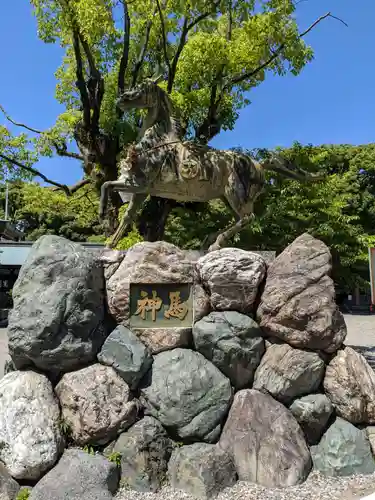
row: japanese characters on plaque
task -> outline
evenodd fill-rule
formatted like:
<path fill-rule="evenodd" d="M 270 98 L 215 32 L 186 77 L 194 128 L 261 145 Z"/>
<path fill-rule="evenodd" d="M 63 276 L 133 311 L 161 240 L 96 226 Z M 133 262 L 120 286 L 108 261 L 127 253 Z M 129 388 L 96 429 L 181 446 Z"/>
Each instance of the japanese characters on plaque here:
<path fill-rule="evenodd" d="M 130 284 L 130 326 L 138 328 L 160 328 L 191 327 L 193 323 L 193 288 L 190 283 L 176 284 L 140 284 Z"/>

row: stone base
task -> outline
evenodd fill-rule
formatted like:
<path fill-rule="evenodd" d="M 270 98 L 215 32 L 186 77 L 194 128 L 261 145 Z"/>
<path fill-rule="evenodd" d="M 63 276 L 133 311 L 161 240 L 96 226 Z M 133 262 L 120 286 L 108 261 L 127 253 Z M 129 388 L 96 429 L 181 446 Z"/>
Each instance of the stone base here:
<path fill-rule="evenodd" d="M 29 370 L 8 372 L 0 383 L 0 447 L 7 473 L 18 479 L 38 481 L 29 499 L 59 500 L 66 493 L 72 499 L 109 499 L 120 484 L 136 491 L 156 491 L 168 481 L 173 487 L 209 499 L 238 480 L 257 482 L 267 487 L 286 487 L 304 482 L 312 467 L 328 475 L 368 474 L 375 471 L 373 454 L 365 429 L 371 438 L 375 417 L 375 375 L 363 357 L 344 345 L 346 326 L 334 300 L 330 252 L 323 243 L 304 233 L 275 259 L 267 264 L 260 254 L 230 247 L 203 255 L 183 251 L 166 242 L 139 243 L 126 252 L 105 252 L 100 256 L 87 255 L 79 246 L 57 237 L 44 237 L 36 242 L 14 288 L 14 310 L 10 319 L 10 346 L 15 368 L 27 366 Z M 185 309 L 189 304 L 176 292 L 179 284 L 188 284 L 193 292 L 190 316 Z M 158 291 L 160 285 L 177 285 L 167 309 Z M 137 297 L 135 309 L 131 307 L 131 284 L 147 285 L 148 294 Z M 19 413 L 19 401 L 32 401 L 34 406 L 28 420 Z M 140 315 L 143 307 L 148 327 L 131 326 L 132 315 Z M 57 385 L 47 380 L 60 372 Z M 78 477 L 85 477 L 85 489 L 80 489 Z M 69 474 L 59 472 L 62 462 Z M 9 436 L 10 429 L 17 429 L 17 436 Z"/>

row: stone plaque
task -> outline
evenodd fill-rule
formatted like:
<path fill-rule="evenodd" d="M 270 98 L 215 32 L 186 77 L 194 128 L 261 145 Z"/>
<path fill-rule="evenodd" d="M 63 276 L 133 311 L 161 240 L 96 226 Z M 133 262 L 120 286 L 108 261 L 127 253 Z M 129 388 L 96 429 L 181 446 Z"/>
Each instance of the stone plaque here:
<path fill-rule="evenodd" d="M 157 284 L 134 284 L 130 283 L 130 327 L 139 328 L 167 328 L 192 327 L 193 321 L 193 286 L 189 283 L 181 283 L 175 284 L 171 283 Z"/>

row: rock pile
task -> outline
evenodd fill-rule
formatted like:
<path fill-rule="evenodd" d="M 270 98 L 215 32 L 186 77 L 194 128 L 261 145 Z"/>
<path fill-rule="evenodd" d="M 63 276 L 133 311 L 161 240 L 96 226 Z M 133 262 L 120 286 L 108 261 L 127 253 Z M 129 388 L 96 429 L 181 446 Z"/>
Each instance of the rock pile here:
<path fill-rule="evenodd" d="M 304 233 L 269 265 L 258 254 L 230 247 L 199 257 L 164 242 L 139 243 L 126 252 L 107 251 L 98 255 L 60 237 L 44 236 L 36 242 L 13 289 L 14 307 L 9 319 L 9 347 L 14 367 L 0 382 L 0 478 L 4 500 L 15 500 L 20 482 L 34 485 L 29 500 L 109 499 L 120 486 L 144 492 L 155 492 L 167 481 L 173 487 L 207 499 L 239 480 L 280 487 L 302 483 L 313 468 L 331 476 L 375 472 L 375 464 L 369 438 L 373 440 L 375 419 L 375 375 L 363 357 L 344 345 L 347 327 L 335 303 L 330 251 L 323 243 Z M 155 284 L 190 283 L 194 290 L 194 323 L 190 327 L 130 328 L 130 283 Z"/>

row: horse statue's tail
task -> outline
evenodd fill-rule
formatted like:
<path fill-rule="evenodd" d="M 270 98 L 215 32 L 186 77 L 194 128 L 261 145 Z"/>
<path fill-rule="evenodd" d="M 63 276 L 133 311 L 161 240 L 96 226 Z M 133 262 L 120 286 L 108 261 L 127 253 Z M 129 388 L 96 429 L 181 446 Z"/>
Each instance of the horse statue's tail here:
<path fill-rule="evenodd" d="M 272 171 L 286 177 L 296 180 L 303 181 L 316 181 L 321 180 L 325 178 L 325 176 L 321 174 L 313 174 L 309 173 L 298 167 L 293 163 L 280 155 L 272 154 L 267 157 L 267 158 L 260 162 L 261 165 L 264 170 Z"/>

